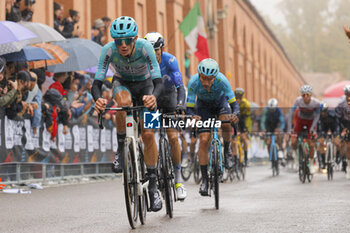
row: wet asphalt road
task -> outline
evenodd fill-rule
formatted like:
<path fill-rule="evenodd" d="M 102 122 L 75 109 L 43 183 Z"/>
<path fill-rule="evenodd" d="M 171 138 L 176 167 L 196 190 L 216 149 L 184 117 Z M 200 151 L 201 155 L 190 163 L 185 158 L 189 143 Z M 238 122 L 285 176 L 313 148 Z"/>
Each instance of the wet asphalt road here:
<path fill-rule="evenodd" d="M 8 194 L 0 193 L 0 232 L 125 232 L 251 232 L 350 232 L 350 181 L 345 179 L 344 174 L 336 171 L 333 182 L 328 181 L 326 175 L 317 173 L 311 183 L 300 184 L 297 174 L 283 169 L 279 177 L 272 177 L 268 166 L 248 167 L 246 181 L 220 184 L 220 210 L 214 209 L 214 197 L 201 197 L 198 193 L 198 186 L 194 184 L 192 180 L 186 183 L 188 197 L 185 202 L 178 202 L 174 204 L 174 219 L 169 219 L 165 214 L 165 208 L 156 213 L 147 213 L 147 225 L 138 225 L 134 231 L 130 229 L 125 211 L 124 198 L 121 180 L 119 179 L 93 183 L 49 187 L 42 190 L 33 190 L 32 194 Z"/>

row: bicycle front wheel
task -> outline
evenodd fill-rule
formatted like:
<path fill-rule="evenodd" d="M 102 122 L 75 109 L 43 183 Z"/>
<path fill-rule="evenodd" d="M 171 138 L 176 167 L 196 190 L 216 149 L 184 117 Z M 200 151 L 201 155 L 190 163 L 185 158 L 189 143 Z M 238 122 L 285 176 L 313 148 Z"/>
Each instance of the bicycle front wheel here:
<path fill-rule="evenodd" d="M 141 224 L 144 225 L 146 221 L 146 216 L 148 208 L 148 196 L 145 188 L 142 191 L 142 195 L 139 196 L 139 204 L 138 202 L 139 208 L 139 215 Z M 139 157 L 139 163 L 138 161 L 139 169 L 140 179 L 142 186 L 146 181 L 146 168 L 145 168 L 143 152 L 141 144 L 138 145 Z"/>
<path fill-rule="evenodd" d="M 168 147 L 169 149 L 168 142 L 164 139 L 160 141 L 160 147 L 161 163 L 162 169 L 161 167 L 162 175 L 162 179 L 163 181 L 166 206 L 166 211 L 170 218 L 174 217 L 173 216 L 173 203 L 171 181 L 172 178 L 170 174 L 171 174 L 171 168 L 168 166 L 170 157 Z"/>
<path fill-rule="evenodd" d="M 213 146 L 214 148 L 212 152 L 213 153 L 212 156 L 213 160 L 212 163 L 212 167 L 214 174 L 213 178 L 214 186 L 215 207 L 217 209 L 219 209 L 219 191 L 220 167 L 220 160 L 219 155 L 218 146 L 217 142 L 214 142 Z"/>
<path fill-rule="evenodd" d="M 137 182 L 136 175 L 137 177 L 135 162 L 135 154 L 133 150 L 131 142 L 126 141 L 123 156 L 124 159 L 123 164 L 123 175 L 124 187 L 125 201 L 127 213 L 128 218 L 130 226 L 134 229 L 137 222 L 138 214 L 138 205 L 139 201 L 137 189 Z"/>

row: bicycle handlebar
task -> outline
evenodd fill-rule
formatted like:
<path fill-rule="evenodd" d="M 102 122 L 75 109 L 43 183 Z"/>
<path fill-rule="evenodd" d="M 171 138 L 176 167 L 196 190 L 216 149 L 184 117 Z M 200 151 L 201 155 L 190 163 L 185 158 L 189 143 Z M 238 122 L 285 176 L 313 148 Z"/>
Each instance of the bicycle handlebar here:
<path fill-rule="evenodd" d="M 140 110 L 146 107 L 143 106 L 145 105 L 140 105 L 138 106 L 127 106 L 111 108 L 105 108 L 104 112 L 103 113 L 99 113 L 98 116 L 98 120 L 99 128 L 102 129 L 104 128 L 102 119 L 102 115 L 103 115 L 105 111 L 135 111 Z"/>

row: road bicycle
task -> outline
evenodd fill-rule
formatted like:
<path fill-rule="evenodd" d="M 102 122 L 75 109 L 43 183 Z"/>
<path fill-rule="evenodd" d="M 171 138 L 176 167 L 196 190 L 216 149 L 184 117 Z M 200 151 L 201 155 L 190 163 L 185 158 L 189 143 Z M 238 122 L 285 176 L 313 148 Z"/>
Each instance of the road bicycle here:
<path fill-rule="evenodd" d="M 221 177 L 223 173 L 223 162 L 222 149 L 221 142 L 218 136 L 218 129 L 214 125 L 213 130 L 213 134 L 212 139 L 210 145 L 209 168 L 209 191 L 208 195 L 211 196 L 211 192 L 213 191 L 215 199 L 215 208 L 219 210 L 219 183 L 221 179 Z M 222 124 L 227 123 L 232 123 L 229 121 L 221 121 Z"/>
<path fill-rule="evenodd" d="M 146 176 L 146 170 L 144 162 L 144 158 L 142 144 L 140 137 L 140 114 L 144 106 L 136 106 L 134 107 L 128 106 L 112 108 L 106 108 L 105 111 L 126 111 L 126 117 L 125 123 L 126 127 L 126 135 L 123 153 L 122 154 L 122 160 L 123 180 L 125 201 L 128 219 L 131 228 L 135 228 L 139 216 L 142 225 L 145 224 L 147 211 L 151 208 L 149 207 L 148 184 L 149 182 Z M 102 113 L 98 117 L 99 127 L 103 129 Z"/>
<path fill-rule="evenodd" d="M 173 202 L 178 200 L 177 199 L 175 187 L 175 176 L 174 169 L 170 152 L 170 148 L 169 143 L 166 137 L 165 127 L 164 129 L 161 123 L 160 127 L 159 138 L 159 147 L 158 154 L 159 154 L 157 167 L 158 171 L 158 179 L 159 189 L 161 192 L 166 205 L 166 212 L 171 219 L 173 216 Z"/>
<path fill-rule="evenodd" d="M 310 183 L 313 177 L 313 176 L 310 171 L 309 164 L 309 145 L 307 141 L 308 137 L 308 130 L 306 126 L 304 126 L 302 131 L 298 136 L 297 148 L 297 152 L 299 159 L 299 170 L 298 168 L 299 174 L 299 178 L 302 183 L 305 183 L 306 177 L 309 183 Z"/>

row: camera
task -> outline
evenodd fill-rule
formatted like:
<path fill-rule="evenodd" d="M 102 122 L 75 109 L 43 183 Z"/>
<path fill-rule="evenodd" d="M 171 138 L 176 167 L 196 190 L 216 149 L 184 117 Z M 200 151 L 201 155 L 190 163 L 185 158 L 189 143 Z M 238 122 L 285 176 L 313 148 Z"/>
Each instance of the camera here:
<path fill-rule="evenodd" d="M 34 0 L 26 0 L 25 3 L 26 6 L 33 5 L 34 5 L 36 1 Z"/>

